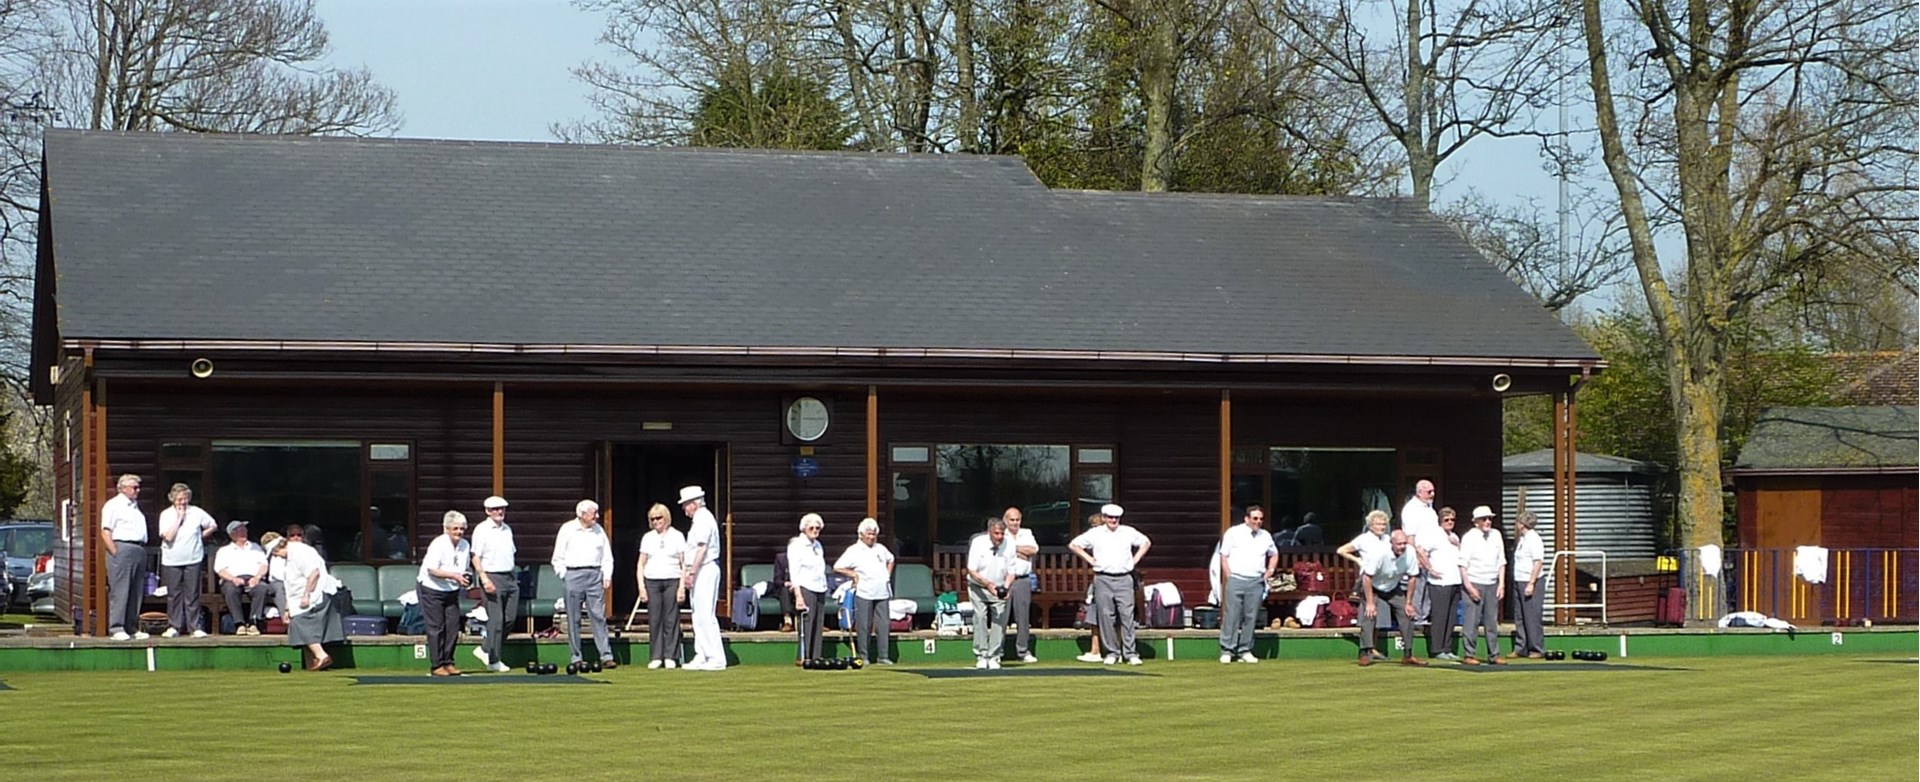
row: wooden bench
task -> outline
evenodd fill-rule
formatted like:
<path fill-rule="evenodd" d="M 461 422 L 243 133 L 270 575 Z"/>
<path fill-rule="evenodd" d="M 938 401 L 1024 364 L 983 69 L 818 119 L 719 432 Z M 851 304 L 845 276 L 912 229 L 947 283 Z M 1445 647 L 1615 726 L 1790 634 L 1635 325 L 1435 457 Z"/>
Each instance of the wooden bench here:
<path fill-rule="evenodd" d="M 1032 595 L 1032 605 L 1042 628 L 1051 628 L 1056 609 L 1063 606 L 1076 607 L 1084 602 L 1093 577 L 1091 569 L 1064 547 L 1042 547 L 1033 559 L 1034 571 L 1039 585 Z M 966 599 L 966 546 L 937 546 L 935 550 L 934 573 L 939 590 L 956 592 L 962 601 Z"/>

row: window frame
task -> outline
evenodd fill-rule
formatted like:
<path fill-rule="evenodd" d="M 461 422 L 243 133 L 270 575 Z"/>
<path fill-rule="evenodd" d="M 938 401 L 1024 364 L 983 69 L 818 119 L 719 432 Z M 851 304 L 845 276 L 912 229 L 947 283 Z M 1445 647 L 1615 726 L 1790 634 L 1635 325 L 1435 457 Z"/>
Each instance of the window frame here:
<path fill-rule="evenodd" d="M 203 507 L 215 506 L 220 500 L 214 489 L 212 458 L 214 441 L 248 444 L 261 444 L 294 440 L 309 440 L 356 444 L 358 459 L 358 498 L 361 551 L 352 562 L 373 565 L 410 563 L 418 533 L 418 444 L 413 438 L 297 436 L 276 436 L 204 437 L 162 437 L 155 441 L 156 482 L 160 484 L 161 497 L 174 480 L 165 479 L 168 474 L 198 473 L 197 482 L 187 482 L 194 492 L 194 503 Z M 372 527 L 373 477 L 375 473 L 405 473 L 408 498 L 405 520 L 410 558 L 404 560 L 376 557 L 375 532 Z M 372 448 L 376 445 L 406 445 L 408 453 L 407 459 L 372 459 Z M 200 449 L 197 456 L 167 456 L 168 445 L 192 445 Z M 339 551 L 335 542 L 328 541 L 329 548 Z M 229 519 L 221 519 L 221 530 Z M 256 539 L 263 528 L 254 531 Z"/>

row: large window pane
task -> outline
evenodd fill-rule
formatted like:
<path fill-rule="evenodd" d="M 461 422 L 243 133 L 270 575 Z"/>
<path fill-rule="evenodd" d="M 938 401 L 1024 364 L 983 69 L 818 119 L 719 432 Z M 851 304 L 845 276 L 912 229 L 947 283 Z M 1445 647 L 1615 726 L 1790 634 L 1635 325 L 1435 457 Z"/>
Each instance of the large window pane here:
<path fill-rule="evenodd" d="M 411 561 L 415 559 L 413 551 L 415 544 L 411 538 L 412 499 L 410 473 L 388 469 L 373 470 L 370 475 L 370 526 L 375 542 L 371 557 L 377 560 Z"/>
<path fill-rule="evenodd" d="M 1300 545 L 1340 545 L 1362 531 L 1365 513 L 1376 508 L 1392 512 L 1392 496 L 1397 474 L 1396 456 L 1392 449 L 1345 449 L 1273 448 L 1270 453 L 1271 506 L 1268 511 L 1269 525 L 1283 543 L 1290 538 Z"/>
<path fill-rule="evenodd" d="M 931 475 L 927 471 L 893 472 L 890 508 L 893 526 L 892 548 L 897 557 L 916 559 L 930 557 L 930 547 L 927 540 L 929 524 Z"/>
<path fill-rule="evenodd" d="M 1072 509 L 1073 489 L 1070 485 L 1070 447 L 1062 445 L 1007 445 L 945 444 L 937 446 L 938 498 L 937 542 L 944 545 L 963 544 L 983 529 L 985 518 L 998 516 L 1007 506 L 1018 506 L 1036 526 L 1036 537 L 1045 525 L 1057 527 Z"/>
<path fill-rule="evenodd" d="M 361 529 L 360 443 L 353 441 L 215 441 L 212 445 L 212 484 L 208 493 L 215 504 L 206 508 L 220 519 L 249 519 L 255 535 L 296 523 L 319 527 L 318 539 L 310 535 L 308 542 L 322 547 L 330 561 L 351 562 L 361 560 L 361 551 L 354 549 Z"/>

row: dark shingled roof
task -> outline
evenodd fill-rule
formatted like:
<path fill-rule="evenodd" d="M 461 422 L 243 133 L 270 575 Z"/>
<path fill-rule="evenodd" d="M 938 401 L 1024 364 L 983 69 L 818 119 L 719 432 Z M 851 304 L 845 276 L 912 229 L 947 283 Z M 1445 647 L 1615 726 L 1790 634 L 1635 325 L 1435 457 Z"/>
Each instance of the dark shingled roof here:
<path fill-rule="evenodd" d="M 1734 468 L 1735 472 L 1911 469 L 1920 464 L 1920 417 L 1915 406 L 1860 406 L 1823 408 L 1803 407 L 1770 408 L 1762 413 L 1740 453 Z"/>
<path fill-rule="evenodd" d="M 527 345 L 817 347 L 1197 352 L 1210 354 L 1569 361 L 1597 360 L 1598 355 L 1438 221 L 1406 201 L 1057 191 L 1046 189 L 1015 157 L 766 152 L 515 143 L 54 131 L 46 135 L 46 166 L 62 338 L 219 339 Z"/>
<path fill-rule="evenodd" d="M 1618 457 L 1580 452 L 1575 454 L 1575 467 L 1577 474 L 1658 474 L 1665 471 L 1663 467 L 1655 463 Z M 1503 473 L 1510 475 L 1551 474 L 1553 470 L 1553 449 L 1541 449 L 1505 457 L 1503 461 Z"/>

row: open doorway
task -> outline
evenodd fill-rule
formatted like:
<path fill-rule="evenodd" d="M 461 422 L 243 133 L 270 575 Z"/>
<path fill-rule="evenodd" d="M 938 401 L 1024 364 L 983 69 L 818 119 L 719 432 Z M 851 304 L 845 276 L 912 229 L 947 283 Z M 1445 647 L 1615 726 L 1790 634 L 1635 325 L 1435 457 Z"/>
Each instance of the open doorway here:
<path fill-rule="evenodd" d="M 613 521 L 614 586 L 608 610 L 615 623 L 624 622 L 638 596 L 635 567 L 641 538 L 647 533 L 646 510 L 656 502 L 669 507 L 675 528 L 685 532 L 689 523 L 675 502 L 680 487 L 697 484 L 707 490 L 709 507 L 719 516 L 725 507 L 725 445 L 706 443 L 621 443 L 609 445 L 610 456 L 605 463 L 611 482 L 606 498 Z"/>

